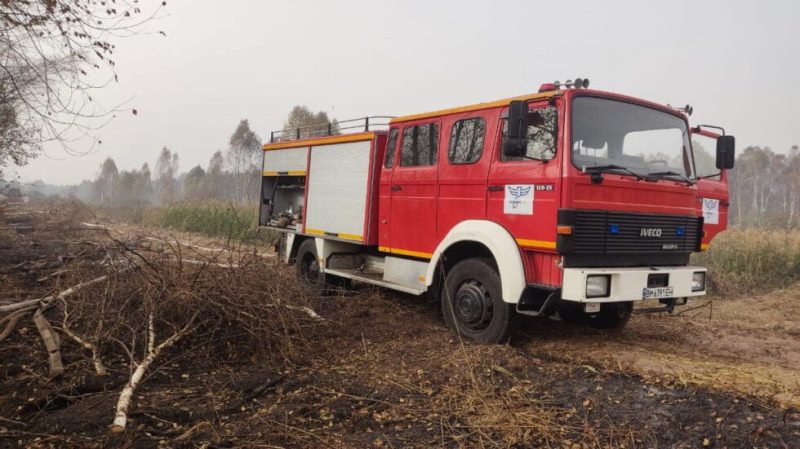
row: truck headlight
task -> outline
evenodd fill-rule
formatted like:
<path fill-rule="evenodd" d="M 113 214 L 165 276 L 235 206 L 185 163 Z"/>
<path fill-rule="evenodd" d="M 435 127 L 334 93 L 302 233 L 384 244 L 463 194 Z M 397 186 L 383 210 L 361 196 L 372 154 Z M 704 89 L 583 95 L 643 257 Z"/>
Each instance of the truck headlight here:
<path fill-rule="evenodd" d="M 608 297 L 610 294 L 610 289 L 611 275 L 588 275 L 586 282 L 586 298 Z"/>
<path fill-rule="evenodd" d="M 693 292 L 705 290 L 705 280 L 706 272 L 694 272 L 692 277 L 691 288 Z"/>

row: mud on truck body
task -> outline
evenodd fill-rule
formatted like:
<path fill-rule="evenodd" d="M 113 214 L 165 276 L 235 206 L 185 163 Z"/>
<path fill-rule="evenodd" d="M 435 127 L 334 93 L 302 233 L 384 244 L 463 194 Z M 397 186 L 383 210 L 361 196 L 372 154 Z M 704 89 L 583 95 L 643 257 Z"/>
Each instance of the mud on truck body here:
<path fill-rule="evenodd" d="M 679 109 L 622 95 L 588 89 L 587 82 L 580 80 L 566 85 L 544 84 L 536 94 L 396 118 L 381 117 L 340 122 L 338 133 L 325 126 L 276 132 L 264 146 L 260 225 L 283 233 L 279 248 L 283 262 L 295 264 L 302 283 L 320 293 L 329 285 L 351 280 L 441 300 L 444 321 L 451 330 L 481 342 L 499 342 L 508 338 L 519 315 L 544 316 L 559 315 L 564 321 L 581 322 L 600 328 L 622 328 L 630 317 L 634 302 L 645 300 L 661 303 L 645 310 L 666 311 L 706 292 L 706 268 L 688 265 L 691 253 L 705 250 L 715 235 L 726 228 L 728 201 L 727 170 L 734 165 L 734 138 L 701 126 L 691 128 L 687 120 L 691 107 Z M 700 136 L 716 141 L 716 174 L 698 176 L 691 140 Z"/>

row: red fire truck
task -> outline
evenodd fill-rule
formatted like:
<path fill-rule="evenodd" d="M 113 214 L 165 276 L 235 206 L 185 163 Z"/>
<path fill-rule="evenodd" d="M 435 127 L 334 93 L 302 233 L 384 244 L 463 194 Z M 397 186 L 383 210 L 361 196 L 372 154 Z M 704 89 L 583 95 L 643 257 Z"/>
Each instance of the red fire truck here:
<path fill-rule="evenodd" d="M 643 310 L 666 311 L 706 292 L 706 269 L 689 265 L 690 253 L 705 250 L 715 235 L 726 228 L 728 200 L 727 172 L 734 163 L 734 138 L 710 126 L 689 127 L 690 107 L 676 108 L 618 94 L 588 89 L 588 81 L 577 78 L 574 82 L 543 84 L 536 94 L 401 117 L 373 117 L 330 125 L 274 132 L 264 148 L 260 225 L 282 232 L 281 259 L 295 264 L 300 281 L 318 292 L 351 280 L 441 300 L 444 322 L 454 331 L 481 342 L 506 341 L 520 315 L 551 316 L 600 328 L 620 328 L 628 321 L 635 301 L 652 300 L 655 306 Z M 699 174 L 692 144 L 697 136 L 716 140 L 716 167 L 711 174 Z"/>

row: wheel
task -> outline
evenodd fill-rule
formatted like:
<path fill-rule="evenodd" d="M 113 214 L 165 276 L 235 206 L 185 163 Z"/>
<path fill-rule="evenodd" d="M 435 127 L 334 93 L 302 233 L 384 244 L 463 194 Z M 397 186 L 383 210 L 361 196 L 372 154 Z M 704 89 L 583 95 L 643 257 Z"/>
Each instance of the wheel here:
<path fill-rule="evenodd" d="M 559 317 L 563 322 L 570 324 L 581 324 L 585 323 L 587 316 L 583 310 L 580 304 L 565 304 L 560 307 L 558 311 Z"/>
<path fill-rule="evenodd" d="M 612 329 L 616 330 L 624 328 L 630 319 L 633 308 L 633 302 L 623 302 L 619 303 L 605 303 L 601 305 L 600 313 L 586 315 L 586 321 L 589 326 L 598 329 Z"/>
<path fill-rule="evenodd" d="M 474 258 L 458 262 L 446 276 L 442 298 L 442 311 L 445 323 L 450 330 L 470 339 L 483 343 L 498 343 L 507 341 L 514 327 L 516 315 L 513 306 L 504 302 L 501 295 L 501 282 L 497 270 L 489 260 L 481 258 Z"/>
<path fill-rule="evenodd" d="M 322 295 L 325 289 L 324 276 L 321 272 L 314 239 L 307 239 L 302 243 L 298 249 L 295 263 L 298 280 L 303 288 L 310 294 Z"/>

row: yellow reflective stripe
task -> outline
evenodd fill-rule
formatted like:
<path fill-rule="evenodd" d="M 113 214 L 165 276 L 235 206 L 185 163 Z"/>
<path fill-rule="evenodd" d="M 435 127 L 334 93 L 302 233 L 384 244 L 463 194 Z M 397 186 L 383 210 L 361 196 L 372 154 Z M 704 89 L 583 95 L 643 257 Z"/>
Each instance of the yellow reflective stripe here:
<path fill-rule="evenodd" d="M 415 251 L 384 247 L 379 247 L 379 252 L 388 252 L 393 254 L 404 255 L 414 257 L 427 259 L 431 259 L 433 254 L 431 253 Z"/>
<path fill-rule="evenodd" d="M 531 247 L 535 247 L 549 249 L 556 249 L 556 242 L 554 241 L 531 240 L 527 239 L 516 239 L 516 241 L 520 246 Z"/>
<path fill-rule="evenodd" d="M 337 136 L 301 140 L 282 142 L 270 143 L 264 144 L 262 148 L 266 151 L 293 148 L 324 145 L 337 143 L 341 143 L 359 141 L 366 141 L 370 140 L 375 136 L 375 132 L 362 132 L 359 133 Z"/>
<path fill-rule="evenodd" d="M 329 233 L 323 230 L 306 228 L 305 233 L 310 234 L 316 235 L 337 237 L 343 239 L 361 241 L 363 240 L 363 237 L 360 235 L 344 233 Z"/>
<path fill-rule="evenodd" d="M 559 95 L 559 91 L 551 91 L 503 99 L 495 101 L 445 109 L 424 113 L 409 115 L 395 118 L 390 121 L 391 124 L 407 121 L 441 116 L 444 115 L 460 113 L 497 107 L 507 106 L 511 101 L 518 100 L 526 101 L 550 98 Z"/>
<path fill-rule="evenodd" d="M 296 176 L 306 176 L 306 170 L 291 170 L 289 171 L 263 171 L 263 176 L 279 176 L 283 175 Z"/>

